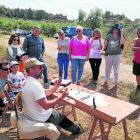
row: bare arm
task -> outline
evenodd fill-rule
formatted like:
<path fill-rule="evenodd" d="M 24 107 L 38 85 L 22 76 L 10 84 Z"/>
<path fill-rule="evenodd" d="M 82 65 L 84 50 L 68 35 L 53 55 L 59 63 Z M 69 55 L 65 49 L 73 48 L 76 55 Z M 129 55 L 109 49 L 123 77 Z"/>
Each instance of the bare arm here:
<path fill-rule="evenodd" d="M 86 61 L 90 60 L 89 59 L 90 49 L 87 50 L 87 54 Z"/>
<path fill-rule="evenodd" d="M 140 51 L 140 47 L 137 47 L 136 42 L 137 38 L 136 40 L 135 38 L 134 43 L 132 47 L 132 51 Z"/>
<path fill-rule="evenodd" d="M 125 42 L 123 35 L 123 29 L 120 29 L 121 36 L 120 43 L 122 46 Z"/>
<path fill-rule="evenodd" d="M 102 47 L 101 38 L 98 38 L 100 46 L 99 45 L 99 50 L 102 50 Z"/>
<path fill-rule="evenodd" d="M 65 90 L 58 98 L 51 100 L 48 101 L 45 97 L 38 100 L 37 101 L 38 104 L 45 110 L 49 109 L 53 107 L 57 104 L 70 93 L 67 92 L 68 89 L 65 89 Z"/>
<path fill-rule="evenodd" d="M 63 47 L 63 49 L 68 49 L 69 47 L 69 41 L 66 46 Z"/>
<path fill-rule="evenodd" d="M 60 36 L 57 38 L 59 39 L 58 48 L 57 47 L 58 50 L 62 49 Z"/>
<path fill-rule="evenodd" d="M 5 96 L 6 97 L 3 91 L 1 94 L 0 92 L 0 97 L 2 100 Z"/>
<path fill-rule="evenodd" d="M 69 59 L 68 57 L 69 61 L 71 61 L 71 53 L 72 49 L 70 47 L 69 50 Z"/>
<path fill-rule="evenodd" d="M 16 86 L 12 85 L 10 81 L 8 81 L 8 83 L 10 87 L 18 89 L 19 87 L 20 86 Z"/>
<path fill-rule="evenodd" d="M 49 96 L 53 94 L 60 86 L 61 81 L 58 80 L 57 79 L 54 83 L 55 86 L 50 89 L 44 89 L 45 91 L 46 96 Z"/>

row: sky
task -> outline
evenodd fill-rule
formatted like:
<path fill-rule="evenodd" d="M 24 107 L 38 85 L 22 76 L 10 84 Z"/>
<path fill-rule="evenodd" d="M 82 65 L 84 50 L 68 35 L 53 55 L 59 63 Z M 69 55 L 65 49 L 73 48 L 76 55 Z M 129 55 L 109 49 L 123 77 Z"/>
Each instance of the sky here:
<path fill-rule="evenodd" d="M 4 5 L 7 8 L 11 8 L 9 9 L 15 8 L 26 9 L 30 8 L 36 10 L 44 10 L 48 13 L 57 14 L 61 14 L 66 15 L 68 19 L 77 19 L 78 17 L 78 10 L 81 9 L 88 15 L 89 14 L 91 9 L 98 8 L 100 8 L 104 14 L 107 11 L 109 11 L 113 13 L 114 14 L 124 14 L 125 16 L 133 21 L 137 18 L 140 18 L 139 7 L 140 9 L 140 0 L 0 0 L 0 5 Z"/>

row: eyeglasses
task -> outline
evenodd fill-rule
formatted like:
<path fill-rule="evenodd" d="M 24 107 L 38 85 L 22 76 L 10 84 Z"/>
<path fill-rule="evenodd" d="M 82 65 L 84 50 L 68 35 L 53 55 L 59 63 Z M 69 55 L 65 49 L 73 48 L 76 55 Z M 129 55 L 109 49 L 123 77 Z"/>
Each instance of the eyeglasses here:
<path fill-rule="evenodd" d="M 61 37 L 64 33 L 61 33 L 63 34 L 60 34 Z"/>
<path fill-rule="evenodd" d="M 113 32 L 114 30 L 117 31 L 119 29 L 112 29 Z"/>
<path fill-rule="evenodd" d="M 81 32 L 81 30 L 76 30 L 76 32 Z"/>
<path fill-rule="evenodd" d="M 17 39 L 13 39 L 15 41 L 19 41 Z"/>
<path fill-rule="evenodd" d="M 140 34 L 140 32 L 137 32 L 137 34 Z"/>
<path fill-rule="evenodd" d="M 5 71 L 11 70 L 10 69 L 10 68 L 0 68 Z"/>

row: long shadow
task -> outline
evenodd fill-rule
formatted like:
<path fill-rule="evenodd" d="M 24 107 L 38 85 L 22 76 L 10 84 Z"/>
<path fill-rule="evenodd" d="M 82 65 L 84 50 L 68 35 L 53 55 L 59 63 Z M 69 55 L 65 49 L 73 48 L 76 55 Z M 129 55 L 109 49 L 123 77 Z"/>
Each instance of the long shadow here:
<path fill-rule="evenodd" d="M 107 85 L 104 85 L 103 88 L 100 89 L 100 92 L 104 94 L 108 95 L 112 97 L 117 98 L 117 88 L 118 87 L 114 86 L 110 89 L 109 90 Z"/>
<path fill-rule="evenodd" d="M 83 87 L 90 89 L 88 90 L 96 90 L 97 88 L 97 84 L 93 84 L 93 83 L 92 79 L 88 84 Z"/>

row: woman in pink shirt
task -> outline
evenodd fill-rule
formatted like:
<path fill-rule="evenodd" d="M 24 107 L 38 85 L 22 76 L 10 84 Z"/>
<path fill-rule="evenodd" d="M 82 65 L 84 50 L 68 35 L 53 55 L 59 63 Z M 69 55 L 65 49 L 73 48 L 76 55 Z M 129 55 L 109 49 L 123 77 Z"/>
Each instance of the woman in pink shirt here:
<path fill-rule="evenodd" d="M 81 85 L 80 82 L 80 81 L 82 74 L 85 62 L 86 61 L 90 60 L 89 59 L 90 47 L 91 49 L 90 44 L 88 38 L 82 34 L 83 32 L 83 28 L 80 26 L 79 25 L 76 29 L 76 31 L 77 35 L 73 37 L 71 41 L 70 40 L 69 49 L 69 61 L 71 61 L 72 69 L 72 83 L 74 83 L 75 85 L 76 80 L 77 66 L 78 68 L 78 78 L 77 85 Z"/>
<path fill-rule="evenodd" d="M 132 51 L 134 51 L 133 66 L 133 74 L 136 75 L 137 86 L 136 91 L 136 95 L 139 91 L 140 93 L 140 28 L 137 29 L 137 36 L 139 37 L 134 40 L 134 45 L 132 47 Z"/>

